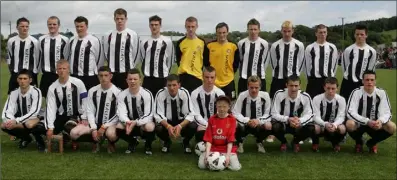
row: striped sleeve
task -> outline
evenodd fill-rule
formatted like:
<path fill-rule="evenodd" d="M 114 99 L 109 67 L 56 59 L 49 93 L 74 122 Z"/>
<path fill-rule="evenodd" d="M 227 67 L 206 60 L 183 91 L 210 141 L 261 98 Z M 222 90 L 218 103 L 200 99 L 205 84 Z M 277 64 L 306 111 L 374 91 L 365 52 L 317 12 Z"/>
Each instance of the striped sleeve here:
<path fill-rule="evenodd" d="M 244 94 L 247 94 L 245 93 L 240 93 L 240 94 L 237 99 L 234 105 L 232 112 L 233 112 L 233 116 L 235 117 L 237 121 L 243 124 L 249 123 L 247 122 L 251 119 L 248 117 L 244 117 L 242 114 L 241 109 L 242 111 L 242 106 L 246 105 L 244 104 L 243 103 L 244 99 L 246 98 Z"/>
<path fill-rule="evenodd" d="M 143 89 L 142 98 L 143 96 L 144 105 L 143 110 L 144 108 L 143 116 L 138 119 L 137 121 L 137 125 L 140 126 L 152 121 L 153 119 L 153 108 L 154 110 L 153 104 L 154 102 L 152 93 L 148 90 L 147 89 Z"/>
<path fill-rule="evenodd" d="M 389 99 L 385 90 L 381 90 L 380 96 L 381 96 L 379 107 L 379 109 L 378 109 L 380 117 L 378 119 L 382 121 L 383 124 L 387 123 L 392 117 L 391 108 Z"/>
<path fill-rule="evenodd" d="M 162 89 L 157 92 L 155 100 L 155 110 L 154 117 L 156 122 L 159 123 L 164 120 L 167 121 L 167 119 L 164 105 L 163 101 L 165 100 L 164 94 L 164 89 Z"/>
<path fill-rule="evenodd" d="M 364 117 L 358 114 L 358 110 L 360 99 L 360 89 L 358 88 L 354 90 L 353 91 L 350 96 L 348 101 L 347 110 L 347 114 L 349 119 L 351 119 L 355 120 L 355 121 L 365 125 L 368 123 L 369 119 L 369 118 Z"/>
<path fill-rule="evenodd" d="M 185 119 L 191 122 L 195 120 L 195 111 L 193 109 L 193 104 L 191 100 L 191 98 L 189 92 L 185 89 L 180 89 L 182 95 L 181 97 L 183 101 L 184 106 L 182 108 L 182 112 L 184 113 L 185 117 Z"/>
<path fill-rule="evenodd" d="M 301 117 L 299 119 L 302 126 L 303 126 L 312 121 L 314 120 L 312 119 L 314 115 L 313 114 L 313 109 L 312 100 L 308 94 L 304 92 L 303 94 L 302 92 L 303 98 L 302 96 L 303 104 L 303 111 Z"/>
<path fill-rule="evenodd" d="M 95 97 L 93 97 L 93 92 L 95 89 L 95 87 L 94 87 L 90 89 L 88 93 L 87 106 L 86 110 L 87 118 L 88 121 L 90 125 L 91 129 L 97 129 L 96 120 L 95 122 L 96 116 L 95 117 L 96 108 L 93 102 L 93 98 L 97 98 Z"/>
<path fill-rule="evenodd" d="M 195 119 L 196 123 L 202 126 L 207 127 L 208 123 L 202 116 L 199 112 L 200 112 L 199 103 L 197 100 L 199 94 L 199 90 L 197 89 L 193 91 L 191 95 L 191 98 L 193 106 L 195 112 L 197 112 L 196 116 L 195 114 Z"/>
<path fill-rule="evenodd" d="M 265 122 L 269 122 L 271 119 L 270 110 L 271 104 L 271 100 L 269 94 L 265 92 L 264 95 L 265 103 L 264 107 L 265 106 L 264 110 L 263 115 L 259 118 L 260 124 L 264 124 Z"/>
<path fill-rule="evenodd" d="M 345 114 L 346 110 L 346 102 L 344 97 L 340 96 L 339 97 L 337 100 L 339 105 L 338 111 L 336 115 L 336 117 L 333 124 L 337 127 L 339 125 L 343 124 L 344 120 L 345 122 L 346 112 Z"/>
<path fill-rule="evenodd" d="M 275 93 L 272 103 L 271 112 L 272 118 L 276 120 L 277 121 L 285 123 L 287 122 L 289 117 L 282 114 L 280 114 L 281 108 L 281 102 L 283 97 L 282 94 L 283 92 L 284 94 L 284 90 L 280 90 Z"/>
<path fill-rule="evenodd" d="M 8 120 L 14 120 L 15 118 L 15 107 L 16 101 L 14 93 L 10 93 L 4 106 L 3 109 L 2 117 L 3 121 L 4 122 Z"/>
<path fill-rule="evenodd" d="M 125 100 L 126 96 L 123 90 L 117 97 L 117 114 L 119 118 L 119 120 L 123 123 L 124 123 L 128 120 L 130 120 L 128 116 L 128 109 L 127 105 L 124 100 Z"/>
<path fill-rule="evenodd" d="M 48 91 L 46 99 L 47 101 L 46 105 L 46 109 L 45 124 L 47 129 L 54 129 L 54 122 L 56 117 L 57 109 L 58 108 L 56 103 L 55 94 L 54 94 L 56 90 L 50 86 L 49 90 Z"/>
<path fill-rule="evenodd" d="M 32 89 L 33 87 L 31 94 L 32 99 L 30 111 L 28 113 L 21 117 L 17 117 L 16 120 L 17 122 L 22 123 L 32 118 L 37 117 L 38 112 L 39 113 L 42 102 L 42 95 L 40 89 L 39 89 L 35 87 L 31 86 Z"/>
<path fill-rule="evenodd" d="M 317 124 L 321 126 L 325 126 L 326 122 L 325 123 L 323 119 L 322 119 L 320 107 L 321 106 L 322 96 L 324 95 L 320 94 L 316 96 L 313 99 L 313 115 L 314 113 L 313 121 Z M 339 109 L 341 110 L 340 107 Z"/>

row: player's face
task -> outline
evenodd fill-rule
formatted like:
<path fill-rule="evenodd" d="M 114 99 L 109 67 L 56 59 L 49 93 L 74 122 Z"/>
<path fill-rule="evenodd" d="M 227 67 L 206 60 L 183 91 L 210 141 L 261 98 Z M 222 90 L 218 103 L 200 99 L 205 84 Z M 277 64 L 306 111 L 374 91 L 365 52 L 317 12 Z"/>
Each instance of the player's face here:
<path fill-rule="evenodd" d="M 320 40 L 325 41 L 327 36 L 327 28 L 321 28 L 323 29 L 318 29 L 316 32 L 316 36 L 318 40 Z"/>
<path fill-rule="evenodd" d="M 260 30 L 258 25 L 248 25 L 247 32 L 248 30 L 248 34 L 251 39 L 253 38 L 257 38 L 259 35 Z"/>
<path fill-rule="evenodd" d="M 281 30 L 282 35 L 283 39 L 287 39 L 286 40 L 291 38 L 293 34 L 294 31 L 292 27 L 283 27 Z"/>
<path fill-rule="evenodd" d="M 338 89 L 337 84 L 334 84 L 326 83 L 324 87 L 325 92 L 327 96 L 332 97 L 334 97 Z"/>
<path fill-rule="evenodd" d="M 249 82 L 248 85 L 248 89 L 250 96 L 254 98 L 257 97 L 260 90 L 260 83 L 259 81 L 257 82 Z"/>
<path fill-rule="evenodd" d="M 125 26 L 127 19 L 124 14 L 116 14 L 115 18 L 114 16 L 114 20 L 115 22 L 117 27 L 121 28 Z"/>
<path fill-rule="evenodd" d="M 48 19 L 47 22 L 47 26 L 50 33 L 58 33 L 59 29 L 59 25 L 57 19 Z"/>
<path fill-rule="evenodd" d="M 228 32 L 227 28 L 225 27 L 220 27 L 222 28 L 219 28 L 216 30 L 216 34 L 218 42 L 225 42 L 227 40 Z"/>
<path fill-rule="evenodd" d="M 69 64 L 65 63 L 66 64 L 58 64 L 57 67 L 57 73 L 60 78 L 64 78 L 68 76 L 69 74 Z"/>
<path fill-rule="evenodd" d="M 140 87 L 141 80 L 139 74 L 128 74 L 127 79 L 127 83 L 129 87 L 129 88 L 133 88 L 134 89 Z"/>
<path fill-rule="evenodd" d="M 17 26 L 18 33 L 21 35 L 27 35 L 29 30 L 29 23 L 27 22 L 20 22 Z"/>
<path fill-rule="evenodd" d="M 373 89 L 376 84 L 376 79 L 375 75 L 371 74 L 366 74 L 363 78 L 363 84 L 365 89 Z"/>
<path fill-rule="evenodd" d="M 21 74 L 20 76 L 19 74 L 17 81 L 19 85 L 19 87 L 23 88 L 27 88 L 30 84 L 32 81 L 31 77 L 30 79 L 29 76 L 25 74 Z"/>
<path fill-rule="evenodd" d="M 191 22 L 187 21 L 185 23 L 185 27 L 187 35 L 190 36 L 194 36 L 196 33 L 196 31 L 198 27 L 198 25 L 196 21 Z"/>
<path fill-rule="evenodd" d="M 203 80 L 205 85 L 208 86 L 214 86 L 215 78 L 215 71 L 211 72 L 204 71 L 203 76 Z"/>
<path fill-rule="evenodd" d="M 167 88 L 169 92 L 170 95 L 174 97 L 175 96 L 177 95 L 178 91 L 178 90 L 180 87 L 180 83 L 179 83 L 175 80 L 173 81 L 167 81 Z"/>
<path fill-rule="evenodd" d="M 149 25 L 150 29 L 152 34 L 159 34 L 160 32 L 161 25 L 159 21 L 151 21 Z"/>
<path fill-rule="evenodd" d="M 366 41 L 367 35 L 365 31 L 366 30 L 360 30 L 356 29 L 355 32 L 355 38 L 357 43 L 365 43 Z"/>
<path fill-rule="evenodd" d="M 86 35 L 88 27 L 87 28 L 87 24 L 84 23 L 86 22 L 75 22 L 75 25 L 76 31 L 79 37 L 82 37 Z"/>
<path fill-rule="evenodd" d="M 287 85 L 288 91 L 289 96 L 292 97 L 297 97 L 297 94 L 300 89 L 300 82 L 298 81 L 288 81 Z"/>
<path fill-rule="evenodd" d="M 100 71 L 98 75 L 98 77 L 100 84 L 106 84 L 111 83 L 112 75 L 110 72 L 106 71 Z"/>
<path fill-rule="evenodd" d="M 221 100 L 216 103 L 217 113 L 221 115 L 225 115 L 230 110 L 230 106 L 226 101 L 222 100 Z"/>

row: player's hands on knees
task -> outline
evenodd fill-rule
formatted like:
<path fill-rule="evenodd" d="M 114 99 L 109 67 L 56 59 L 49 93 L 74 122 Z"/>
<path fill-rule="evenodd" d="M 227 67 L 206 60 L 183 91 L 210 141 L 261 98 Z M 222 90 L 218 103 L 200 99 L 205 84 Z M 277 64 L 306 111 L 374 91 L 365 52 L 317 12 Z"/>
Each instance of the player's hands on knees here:
<path fill-rule="evenodd" d="M 126 122 L 126 134 L 129 135 L 132 131 L 135 125 L 136 125 L 136 121 L 128 120 Z"/>
<path fill-rule="evenodd" d="M 167 128 L 168 133 L 171 138 L 175 138 L 174 129 L 175 128 L 171 125 L 169 125 L 165 128 Z"/>
<path fill-rule="evenodd" d="M 174 134 L 175 138 L 180 136 L 180 135 L 182 129 L 182 127 L 179 123 L 178 125 L 174 127 Z"/>
<path fill-rule="evenodd" d="M 335 126 L 334 128 L 333 124 L 329 123 L 327 123 L 325 124 L 325 128 L 326 128 L 328 132 L 334 132 L 335 130 Z"/>
<path fill-rule="evenodd" d="M 105 130 L 104 128 L 100 128 L 97 132 L 97 135 L 100 137 L 98 138 L 102 138 L 104 136 Z"/>
<path fill-rule="evenodd" d="M 92 137 L 94 141 L 99 141 L 98 135 L 98 131 L 97 130 L 93 130 L 91 134 L 92 134 Z"/>
<path fill-rule="evenodd" d="M 368 126 L 373 129 L 377 130 L 378 126 L 378 122 L 375 120 L 369 120 L 368 122 Z"/>
<path fill-rule="evenodd" d="M 51 139 L 53 135 L 53 130 L 52 129 L 48 129 L 46 134 L 48 139 Z"/>
<path fill-rule="evenodd" d="M 10 120 L 6 122 L 6 128 L 10 130 L 11 129 L 12 129 L 16 126 L 17 122 L 16 120 Z"/>
<path fill-rule="evenodd" d="M 383 124 L 382 124 L 381 120 L 377 120 L 373 122 L 375 122 L 375 124 L 374 129 L 377 130 L 381 129 Z"/>

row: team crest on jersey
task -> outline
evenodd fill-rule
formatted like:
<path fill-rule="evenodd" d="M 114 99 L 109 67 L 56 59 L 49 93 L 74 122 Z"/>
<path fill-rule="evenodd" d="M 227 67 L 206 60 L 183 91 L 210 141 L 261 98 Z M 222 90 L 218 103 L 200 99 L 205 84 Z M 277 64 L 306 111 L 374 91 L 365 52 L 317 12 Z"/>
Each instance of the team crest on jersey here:
<path fill-rule="evenodd" d="M 218 128 L 216 132 L 218 133 L 216 134 L 220 134 L 219 135 L 223 133 L 223 130 L 220 128 Z"/>
<path fill-rule="evenodd" d="M 199 46 L 198 45 L 196 49 L 198 50 L 196 51 L 201 51 L 202 48 Z"/>
<path fill-rule="evenodd" d="M 226 53 L 227 51 L 228 55 L 231 51 L 231 49 L 227 49 Z"/>

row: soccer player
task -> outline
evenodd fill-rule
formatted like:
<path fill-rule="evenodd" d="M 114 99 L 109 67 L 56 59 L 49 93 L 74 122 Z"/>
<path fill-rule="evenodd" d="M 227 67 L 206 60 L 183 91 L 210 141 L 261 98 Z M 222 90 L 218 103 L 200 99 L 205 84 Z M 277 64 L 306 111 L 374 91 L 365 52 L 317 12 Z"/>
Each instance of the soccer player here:
<path fill-rule="evenodd" d="M 79 79 L 70 76 L 70 66 L 68 60 L 62 59 L 57 62 L 56 68 L 57 67 L 58 80 L 57 80 L 49 87 L 46 99 L 47 103 L 46 109 L 45 124 L 47 131 L 47 139 L 51 139 L 53 134 L 58 134 L 64 131 L 66 135 L 70 135 L 70 130 L 79 123 L 83 123 L 88 125 L 88 123 L 85 110 L 87 98 L 87 91 L 83 82 Z M 78 144 L 76 142 L 72 142 L 72 147 L 74 151 L 78 148 Z M 64 138 L 68 138 L 65 135 Z"/>
<path fill-rule="evenodd" d="M 37 147 L 39 151 L 44 151 L 45 147 L 44 141 L 40 135 L 34 131 L 40 120 L 37 116 L 40 110 L 42 99 L 41 91 L 37 88 L 29 84 L 32 82 L 32 76 L 30 70 L 22 69 L 17 76 L 17 80 L 20 87 L 10 92 L 4 107 L 2 115 L 3 123 L 1 123 L 1 129 L 5 132 L 12 136 L 20 138 L 19 147 L 22 149 L 27 147 L 32 140 L 30 133 L 34 135 L 37 143 Z"/>
<path fill-rule="evenodd" d="M 106 129 L 110 126 L 114 126 L 118 123 L 117 108 L 117 97 L 121 90 L 117 87 L 111 83 L 112 75 L 110 68 L 106 66 L 103 66 L 98 69 L 98 77 L 100 84 L 89 89 L 88 94 L 87 104 L 86 111 L 87 119 L 89 124 L 80 124 L 75 127 L 71 130 L 70 135 L 71 139 L 76 141 L 83 142 L 93 142 L 92 151 L 94 153 L 99 151 L 98 141 L 99 143 L 105 137 Z M 113 145 L 112 149 L 115 145 L 110 143 L 109 146 Z"/>
<path fill-rule="evenodd" d="M 240 55 L 240 68 L 239 66 L 240 72 L 240 76 L 238 84 L 238 93 L 240 93 L 247 90 L 247 80 L 250 76 L 255 75 L 261 78 L 261 91 L 266 91 L 266 81 L 265 77 L 266 73 L 265 73 L 268 63 L 267 58 L 269 50 L 269 46 L 267 41 L 259 37 L 260 29 L 260 23 L 255 19 L 250 19 L 247 24 L 247 30 L 249 36 L 243 39 L 238 42 L 238 47 Z"/>
<path fill-rule="evenodd" d="M 87 89 L 89 89 L 99 84 L 99 81 L 97 77 L 97 69 L 103 65 L 104 55 L 103 49 L 100 40 L 96 37 L 88 33 L 88 20 L 82 16 L 78 16 L 74 21 L 77 33 L 77 36 L 70 39 L 70 54 L 69 58 L 71 73 L 72 76 L 77 78 L 84 82 Z"/>
<path fill-rule="evenodd" d="M 204 40 L 200 38 L 196 35 L 196 31 L 198 27 L 198 20 L 194 17 L 189 17 L 185 20 L 186 36 L 178 40 L 175 48 L 176 62 L 178 66 L 178 73 L 183 87 L 187 89 L 189 93 L 190 93 L 202 84 L 202 70 L 203 66 L 209 66 L 209 51 Z"/>
<path fill-rule="evenodd" d="M 238 121 L 236 133 L 236 139 L 238 146 L 238 153 L 244 153 L 243 144 L 243 138 L 249 134 L 253 134 L 256 138 L 257 148 L 258 146 L 258 152 L 262 153 L 266 152 L 264 148 L 262 143 L 265 138 L 271 134 L 272 126 L 271 121 L 270 110 L 271 100 L 268 93 L 265 91 L 260 91 L 262 82 L 260 78 L 256 75 L 249 77 L 247 82 L 248 90 L 240 93 L 236 102 L 233 108 L 233 113 L 237 120 Z"/>
<path fill-rule="evenodd" d="M 306 72 L 308 79 L 308 83 L 306 88 L 306 92 L 313 98 L 319 94 L 326 92 L 323 86 L 324 82 L 327 77 L 335 77 L 337 67 L 338 53 L 337 49 L 335 45 L 331 43 L 326 41 L 327 33 L 327 28 L 324 24 L 320 24 L 316 26 L 316 34 L 317 40 L 313 43 L 306 47 L 305 54 L 305 66 Z"/>
<path fill-rule="evenodd" d="M 350 94 L 355 88 L 359 88 L 362 84 L 362 79 L 364 71 L 369 70 L 375 71 L 376 59 L 376 53 L 375 49 L 370 46 L 366 43 L 367 34 L 368 30 L 365 25 L 356 25 L 355 30 L 355 39 L 356 39 L 355 43 L 345 49 L 343 55 L 342 61 L 343 79 L 341 86 L 340 93 L 345 99 L 349 99 Z"/>
<path fill-rule="evenodd" d="M 183 137 L 183 145 L 184 153 L 191 153 L 190 141 L 195 134 L 198 125 L 194 122 L 195 116 L 191 99 L 189 92 L 185 88 L 181 87 L 180 82 L 179 76 L 175 74 L 170 74 L 166 79 L 166 87 L 162 89 L 156 94 L 155 111 L 154 117 L 157 123 L 156 130 L 157 135 L 163 142 L 162 152 L 167 154 L 170 150 L 171 142 L 171 138 L 177 138 L 181 136 Z"/>
<path fill-rule="evenodd" d="M 338 89 L 338 80 L 334 77 L 327 77 L 324 82 L 323 88 L 325 92 L 318 95 L 313 98 L 313 103 L 314 115 L 313 120 L 315 124 L 315 128 L 316 134 L 312 139 L 312 150 L 318 153 L 319 149 L 319 137 L 324 136 L 326 140 L 330 141 L 333 147 L 335 152 L 340 152 L 340 147 L 339 143 L 344 139 L 346 132 L 346 128 L 344 124 L 345 119 L 346 103 L 345 99 L 341 96 L 336 93 Z"/>
<path fill-rule="evenodd" d="M 145 40 L 141 41 L 140 54 L 141 57 L 138 59 L 142 59 L 142 66 L 141 66 L 144 77 L 143 84 L 142 86 L 147 89 L 153 94 L 155 94 L 161 89 L 165 86 L 165 79 L 168 75 L 175 59 L 174 50 L 174 46 L 172 40 L 168 37 L 164 36 L 160 34 L 160 29 L 162 24 L 162 20 L 159 16 L 155 15 L 149 18 L 149 25 L 151 32 L 151 37 Z"/>
<path fill-rule="evenodd" d="M 393 135 L 396 130 L 396 124 L 390 120 L 392 116 L 390 102 L 386 91 L 376 86 L 376 75 L 374 71 L 365 71 L 363 74 L 363 86 L 356 88 L 351 94 L 347 106 L 347 115 L 348 119 L 346 122 L 346 127 L 349 134 L 356 142 L 355 149 L 356 152 L 363 152 L 363 143 L 362 136 L 365 132 L 372 138 L 365 143 L 371 153 L 377 153 L 377 144 Z"/>
<path fill-rule="evenodd" d="M 270 50 L 271 64 L 272 70 L 273 68 L 272 74 L 273 78 L 272 79 L 270 93 L 270 97 L 273 98 L 276 91 L 286 88 L 286 81 L 289 76 L 294 75 L 299 77 L 302 70 L 303 65 L 304 61 L 304 51 L 305 51 L 303 43 L 296 39 L 292 37 L 294 31 L 294 27 L 291 21 L 284 21 L 281 26 L 282 38 L 274 43 L 272 45 Z"/>
<path fill-rule="evenodd" d="M 226 23 L 223 22 L 216 25 L 216 32 L 217 40 L 209 43 L 208 42 L 207 46 L 209 50 L 209 57 L 210 65 L 216 69 L 217 75 L 215 80 L 215 84 L 219 89 L 220 87 L 224 93 L 232 100 L 236 98 L 235 86 L 234 79 L 234 74 L 238 68 L 238 64 L 240 60 L 239 56 L 239 52 L 236 44 L 228 41 L 227 36 L 228 36 L 229 28 Z"/>
<path fill-rule="evenodd" d="M 153 120 L 154 106 L 154 100 L 153 96 L 149 90 L 141 87 L 142 78 L 140 73 L 138 69 L 135 68 L 128 71 L 127 79 L 129 87 L 120 93 L 117 98 L 118 106 L 117 104 L 118 112 L 118 116 L 120 120 L 124 127 L 123 129 L 119 129 L 117 134 L 119 137 L 121 133 L 128 135 L 130 138 L 125 138 L 128 142 L 128 148 L 125 153 L 135 152 L 138 142 L 136 138 L 131 138 L 131 137 L 140 136 L 146 140 L 145 145 L 145 154 L 152 155 L 152 149 L 151 145 L 155 137 L 155 131 L 154 133 L 155 125 Z"/>
<path fill-rule="evenodd" d="M 8 57 L 7 62 L 9 70 L 11 75 L 9 80 L 8 91 L 8 95 L 12 91 L 18 88 L 18 81 L 17 83 L 18 72 L 24 69 L 28 69 L 32 76 L 32 80 L 31 85 L 37 85 L 38 61 L 39 51 L 38 45 L 38 41 L 33 36 L 29 35 L 29 29 L 30 21 L 24 17 L 18 19 L 16 23 L 17 25 L 18 35 L 8 39 L 7 43 Z"/>
<path fill-rule="evenodd" d="M 313 124 L 311 123 L 313 120 L 313 108 L 312 101 L 309 94 L 300 90 L 300 78 L 296 75 L 292 75 L 288 77 L 286 84 L 287 88 L 283 89 L 277 91 L 272 101 L 271 115 L 273 120 L 272 127 L 275 137 L 281 141 L 280 151 L 285 152 L 287 148 L 287 141 L 285 137 L 286 133 L 292 134 L 294 137 L 293 141 L 295 153 L 300 151 L 300 146 L 299 142 L 309 137 L 313 137 L 315 133 L 315 129 Z"/>
<path fill-rule="evenodd" d="M 114 11 L 114 19 L 116 26 L 116 30 L 113 30 L 108 36 L 107 34 L 107 39 L 103 42 L 104 46 L 104 51 L 108 65 L 112 71 L 113 74 L 112 83 L 118 87 L 123 90 L 129 87 L 126 81 L 128 71 L 136 66 L 136 62 L 138 58 L 139 48 L 139 38 L 136 32 L 126 27 L 126 23 L 128 19 L 126 10 L 122 8 L 119 8 Z"/>
<path fill-rule="evenodd" d="M 62 59 L 68 59 L 68 54 L 69 46 L 68 48 L 69 39 L 59 33 L 60 22 L 59 18 L 55 16 L 50 16 L 47 21 L 47 25 L 49 33 L 40 37 L 38 43 L 40 55 L 39 56 L 39 66 L 42 72 L 40 83 L 40 89 L 42 93 L 43 97 L 46 97 L 49 86 L 58 79 L 58 75 L 56 73 L 56 62 Z"/>
<path fill-rule="evenodd" d="M 207 127 L 208 123 L 208 119 L 217 112 L 216 106 L 215 102 L 218 97 L 225 94 L 221 89 L 215 86 L 216 73 L 215 69 L 211 66 L 206 66 L 203 70 L 203 85 L 194 90 L 191 95 L 191 99 L 193 104 L 194 111 L 198 114 L 195 116 L 195 120 L 198 126 L 197 131 L 195 137 L 197 142 L 203 141 L 204 132 Z"/>
<path fill-rule="evenodd" d="M 231 104 L 231 100 L 226 96 L 219 96 L 216 101 L 216 106 L 218 110 L 216 114 L 210 117 L 208 121 L 208 127 L 205 132 L 204 140 L 206 143 L 206 148 L 205 152 L 200 155 L 198 163 L 198 167 L 201 169 L 206 169 L 208 165 L 208 161 L 207 160 L 211 152 L 219 152 L 226 156 L 225 167 L 231 170 L 236 171 L 241 170 L 241 165 L 238 159 L 236 150 L 238 146 L 234 145 L 235 140 L 236 122 L 235 117 L 231 114 L 229 114 Z"/>

